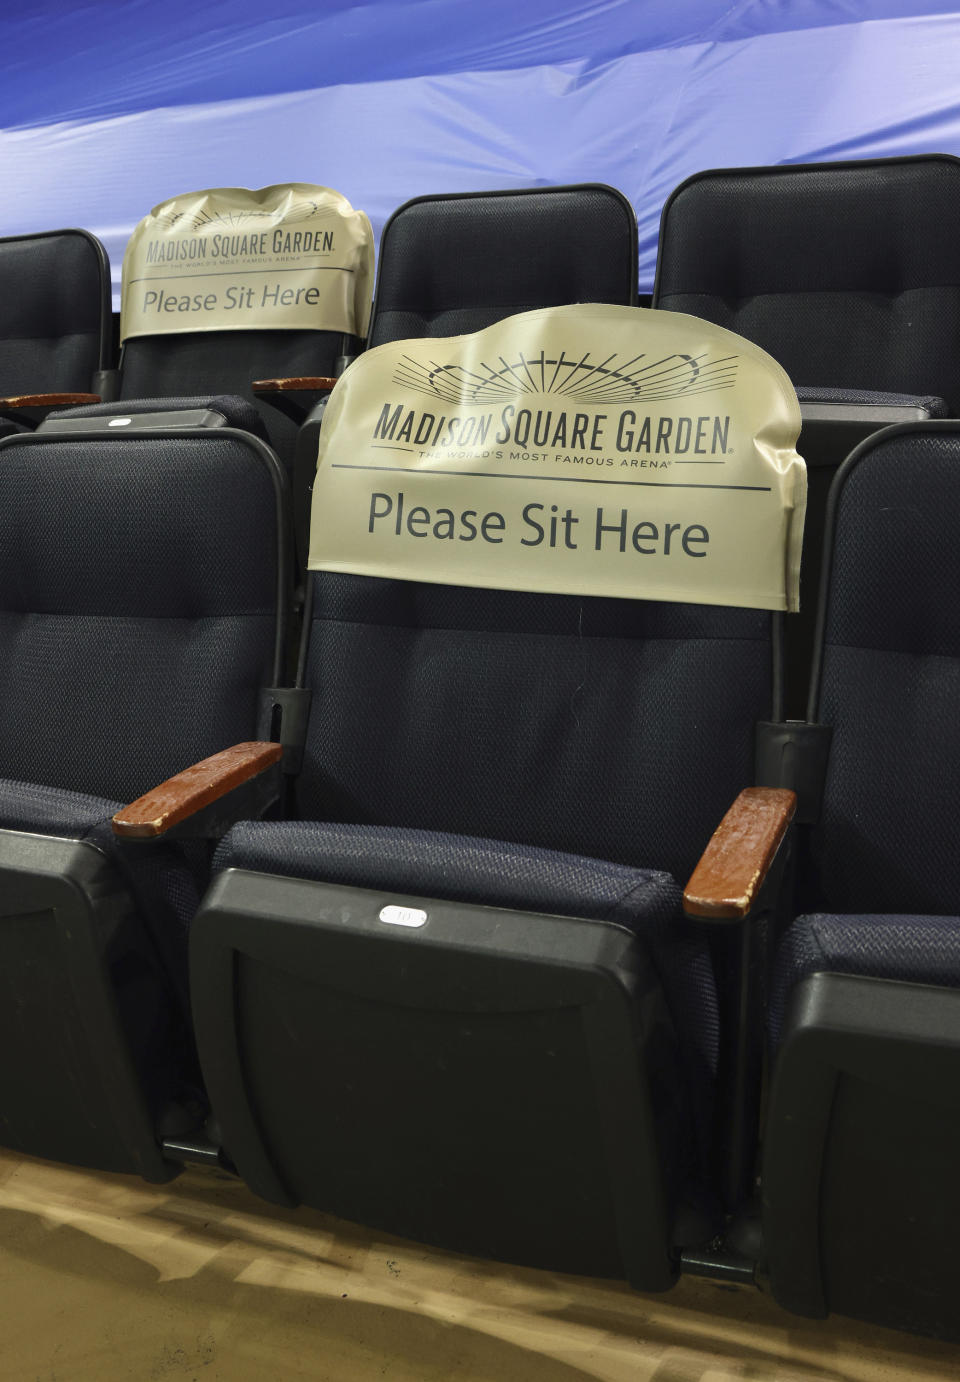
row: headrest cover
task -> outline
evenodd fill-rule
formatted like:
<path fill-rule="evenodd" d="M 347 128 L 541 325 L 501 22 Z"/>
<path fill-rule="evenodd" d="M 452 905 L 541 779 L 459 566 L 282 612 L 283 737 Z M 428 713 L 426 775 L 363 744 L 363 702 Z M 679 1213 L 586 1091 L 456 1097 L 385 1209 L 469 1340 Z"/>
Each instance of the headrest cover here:
<path fill-rule="evenodd" d="M 366 336 L 372 290 L 373 238 L 369 219 L 335 190 L 296 182 L 254 190 L 239 188 L 213 189 L 179 195 L 155 207 L 136 227 L 125 253 L 122 277 L 121 340 L 144 335 L 235 329 L 313 329 Z"/>
<path fill-rule="evenodd" d="M 795 449 L 802 418 L 785 370 L 753 343 L 710 323 L 684 314 L 608 305 L 582 304 L 522 313 L 468 336 L 387 343 L 357 358 L 331 394 L 322 430 L 312 510 L 310 568 L 457 585 L 795 610 L 799 602 L 799 574 L 807 472 Z"/>

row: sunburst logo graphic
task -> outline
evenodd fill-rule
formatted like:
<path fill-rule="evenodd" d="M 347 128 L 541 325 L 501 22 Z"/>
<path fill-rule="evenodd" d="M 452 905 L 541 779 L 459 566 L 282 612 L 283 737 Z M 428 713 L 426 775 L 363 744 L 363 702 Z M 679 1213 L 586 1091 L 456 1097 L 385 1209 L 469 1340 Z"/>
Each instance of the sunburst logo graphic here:
<path fill-rule="evenodd" d="M 711 358 L 707 351 L 697 356 L 677 353 L 651 359 L 645 352 L 628 358 L 616 352 L 599 360 L 591 352 L 567 354 L 563 349 L 558 356 L 548 357 L 544 351 L 528 358 L 522 351 L 509 360 L 500 354 L 495 362 L 481 361 L 471 370 L 459 363 L 422 362 L 407 354 L 393 375 L 393 383 L 449 404 L 492 404 L 524 394 L 557 395 L 577 401 L 603 403 L 653 402 L 729 389 L 736 384 L 737 355 Z"/>
<path fill-rule="evenodd" d="M 156 216 L 156 223 L 168 229 L 184 229 L 195 230 L 214 227 L 226 230 L 234 230 L 258 226 L 265 221 L 276 220 L 276 210 L 263 210 L 255 209 L 212 211 L 203 208 L 193 213 L 174 211 Z M 293 224 L 310 219 L 320 214 L 320 205 L 317 201 L 306 200 L 299 201 L 283 215 L 283 224 Z"/>

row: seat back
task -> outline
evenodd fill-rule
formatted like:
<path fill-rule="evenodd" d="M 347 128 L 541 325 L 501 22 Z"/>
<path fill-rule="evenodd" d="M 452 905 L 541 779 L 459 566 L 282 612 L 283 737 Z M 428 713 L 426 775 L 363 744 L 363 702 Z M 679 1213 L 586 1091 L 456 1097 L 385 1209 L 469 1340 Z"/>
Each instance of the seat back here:
<path fill-rule="evenodd" d="M 9 397 L 28 394 L 91 391 L 96 373 L 108 366 L 110 345 L 110 274 L 105 249 L 95 237 L 80 229 L 0 238 L 0 376 L 0 396 Z"/>
<path fill-rule="evenodd" d="M 369 327 L 368 348 L 407 338 L 445 337 L 478 330 L 524 310 L 581 302 L 636 304 L 638 243 L 634 210 L 623 194 L 605 185 L 587 184 L 511 191 L 434 195 L 412 199 L 397 209 L 385 224 L 380 243 L 374 303 Z M 293 486 L 297 549 L 302 562 L 306 562 L 310 507 L 321 419 L 313 419 L 303 427 L 298 444 Z"/>
<path fill-rule="evenodd" d="M 579 302 L 599 302 L 631 305 L 636 303 L 638 249 L 636 219 L 629 201 L 613 188 L 597 184 L 420 197 L 403 204 L 387 221 L 381 238 L 376 288 L 368 344 L 425 336 L 449 336 L 478 330 L 510 315 L 535 308 Z"/>
<path fill-rule="evenodd" d="M 955 1164 L 960 1153 L 960 875 L 952 821 L 955 777 L 960 770 L 960 624 L 955 597 L 960 571 L 955 533 L 960 516 L 960 422 L 932 421 L 892 428 L 863 443 L 843 465 L 831 495 L 817 665 L 809 716 L 831 732 L 821 819 L 812 829 L 800 910 L 779 949 L 770 1003 L 770 1026 L 776 1054 L 764 1143 L 764 1235 L 771 1288 L 779 1302 L 803 1315 L 840 1314 L 957 1340 L 954 1263 L 960 1214 Z"/>
<path fill-rule="evenodd" d="M 960 405 L 960 245 L 954 232 L 960 210 L 960 160 L 946 154 L 892 159 L 709 171 L 692 176 L 672 193 L 663 209 L 653 306 L 702 316 L 752 339 L 780 361 L 797 386 L 823 386 L 943 398 L 954 412 Z"/>
<path fill-rule="evenodd" d="M 772 703 L 771 615 L 756 611 L 462 588 L 318 573 L 314 575 L 307 678 L 314 691 L 310 726 L 298 792 L 300 814 L 308 818 L 431 829 L 547 847 L 614 861 L 654 864 L 684 880 L 735 792 L 752 780 L 753 727 Z"/>
<path fill-rule="evenodd" d="M 335 192 L 305 184 L 285 184 L 255 192 L 231 188 L 184 194 L 156 206 L 134 231 L 124 259 L 120 400 L 233 394 L 255 404 L 281 461 L 291 466 L 297 426 L 290 418 L 253 395 L 254 380 L 337 375 L 345 359 L 358 353 L 366 327 L 373 262 L 372 232 L 366 217 Z"/>
<path fill-rule="evenodd" d="M 960 738 L 951 731 L 960 709 L 960 613 L 952 593 L 960 587 L 960 556 L 954 536 L 960 491 L 960 425 L 953 422 L 932 422 L 892 429 L 857 449 L 841 470 L 833 492 L 827 537 L 832 553 L 820 615 L 820 647 L 809 717 L 833 728 L 821 823 L 812 838 L 816 882 L 809 903 L 830 911 L 956 913 L 960 886 L 960 867 L 949 817 L 955 777 L 960 770 Z"/>
<path fill-rule="evenodd" d="M 302 683 L 312 695 L 297 794 L 299 821 L 240 825 L 217 850 L 217 878 L 191 933 L 191 982 L 201 1061 L 230 1154 L 249 1183 L 272 1199 L 300 1200 L 443 1245 L 571 1270 L 617 1273 L 662 1290 L 676 1270 L 669 1243 L 708 1240 L 717 1229 L 713 1101 L 731 1002 L 718 998 L 709 942 L 679 915 L 679 889 L 733 797 L 753 780 L 754 725 L 775 703 L 774 628 L 796 592 L 781 587 L 804 487 L 799 465 L 777 491 L 767 456 L 786 462 L 799 419 L 786 378 L 743 341 L 736 367 L 757 413 L 738 413 L 729 392 L 736 343 L 723 332 L 702 346 L 676 319 L 595 303 L 524 314 L 440 347 L 384 343 L 350 367 L 330 403 L 320 461 Z M 636 522 L 630 550 L 639 558 L 652 534 L 687 567 L 626 564 L 628 514 L 701 513 L 706 490 L 716 491 L 718 548 L 735 559 L 705 569 L 676 533 L 709 535 L 702 524 Z M 672 470 L 656 509 L 650 491 L 675 424 L 681 465 L 715 465 L 736 452 L 727 472 Z M 753 589 L 740 568 L 747 525 L 774 560 Z M 371 541 L 373 506 L 387 497 L 398 518 Z M 373 1108 L 391 1131 L 389 1158 L 369 1135 Z M 555 439 L 547 456 L 525 450 L 536 427 Z M 453 422 L 448 456 L 426 439 Z M 406 495 L 409 545 L 399 549 L 401 491 Z M 758 604 L 761 610 L 700 603 L 711 598 Z M 601 465 L 615 497 L 598 502 Z M 408 379 L 418 406 L 397 402 Z M 709 460 L 711 416 L 722 425 Z"/>
<path fill-rule="evenodd" d="M 272 452 L 252 436 L 232 429 L 192 429 L 127 436 L 42 433 L 5 440 L 0 468 L 0 776 L 126 801 L 200 758 L 249 737 L 257 722 L 259 691 L 277 679 L 284 607 L 277 587 L 285 537 L 277 525 L 285 515 L 285 492 Z"/>
<path fill-rule="evenodd" d="M 898 418 L 883 416 L 898 405 L 911 405 L 935 416 L 960 411 L 960 251 L 953 228 L 960 210 L 960 161 L 949 155 L 708 171 L 688 179 L 670 195 L 662 215 L 654 306 L 707 318 L 757 342 L 784 366 L 802 397 L 822 405 L 805 409 L 800 448 L 808 463 L 810 483 L 803 563 L 800 619 L 789 628 L 787 647 L 787 714 L 800 718 L 810 669 L 827 494 L 839 460 L 862 437 Z M 853 405 L 855 437 L 839 449 L 829 429 L 840 404 Z"/>
<path fill-rule="evenodd" d="M 263 690 L 278 679 L 287 599 L 281 584 L 287 523 L 285 485 L 276 459 L 265 444 L 237 426 L 110 430 L 110 420 L 88 415 L 52 421 L 51 428 L 0 442 L 0 951 L 3 986 L 0 1077 L 0 1140 L 4 1145 L 74 1163 L 168 1179 L 174 1169 L 158 1144 L 204 1114 L 187 1016 L 186 931 L 208 876 L 209 847 L 202 843 L 126 845 L 112 838 L 108 819 L 119 806 L 215 751 L 258 736 Z"/>
<path fill-rule="evenodd" d="M 164 397 L 234 395 L 254 405 L 270 441 L 285 467 L 292 466 L 297 434 L 297 422 L 253 394 L 251 383 L 266 378 L 317 376 L 335 377 L 343 357 L 355 355 L 361 347 L 360 339 L 331 331 L 225 331 L 133 338 L 122 348 L 119 401 Z"/>

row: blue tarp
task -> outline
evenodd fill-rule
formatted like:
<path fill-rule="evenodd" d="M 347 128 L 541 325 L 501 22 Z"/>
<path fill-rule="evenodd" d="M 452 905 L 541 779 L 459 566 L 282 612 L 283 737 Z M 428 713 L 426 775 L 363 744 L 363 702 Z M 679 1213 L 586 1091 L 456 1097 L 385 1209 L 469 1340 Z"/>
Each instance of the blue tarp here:
<path fill-rule="evenodd" d="M 628 194 L 639 214 L 641 290 L 652 284 L 659 210 L 672 187 L 699 168 L 940 151 L 960 153 L 956 60 L 960 45 L 960 7 L 903 0 L 736 0 L 731 5 L 694 0 L 599 0 L 595 3 L 438 0 L 349 0 L 195 3 L 149 0 L 64 5 L 41 1 L 0 15 L 4 69 L 0 92 L 0 234 L 77 223 L 105 239 L 117 276 L 126 239 L 139 217 L 167 196 L 196 188 L 300 180 L 334 186 L 370 215 L 376 232 L 396 205 L 418 193 L 583 181 L 608 181 Z"/>

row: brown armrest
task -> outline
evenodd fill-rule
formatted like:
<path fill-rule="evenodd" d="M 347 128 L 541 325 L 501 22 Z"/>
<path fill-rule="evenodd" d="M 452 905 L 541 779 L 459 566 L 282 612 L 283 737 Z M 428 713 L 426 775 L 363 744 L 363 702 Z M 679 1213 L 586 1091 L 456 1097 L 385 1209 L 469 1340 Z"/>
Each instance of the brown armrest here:
<path fill-rule="evenodd" d="M 99 395 L 88 393 L 46 393 L 30 395 L 12 396 L 0 398 L 0 410 L 34 407 L 54 408 L 98 403 L 102 401 Z"/>
<path fill-rule="evenodd" d="M 743 919 L 748 915 L 773 862 L 796 809 L 796 794 L 791 790 L 772 788 L 750 788 L 742 791 L 719 825 L 691 876 L 684 893 L 684 910 L 687 915 L 707 919 Z"/>
<path fill-rule="evenodd" d="M 0 398 L 0 414 L 29 427 L 36 427 L 52 410 L 101 402 L 100 396 L 92 393 L 45 393 L 41 394 L 10 396 Z"/>
<path fill-rule="evenodd" d="M 126 839 L 148 839 L 157 837 L 280 761 L 282 750 L 280 744 L 249 742 L 235 745 L 193 765 L 162 783 L 116 813 L 113 818 L 113 833 Z"/>
<path fill-rule="evenodd" d="M 329 394 L 337 382 L 336 378 L 327 376 L 295 377 L 252 381 L 251 388 L 256 397 L 276 408 L 300 426 L 318 401 L 315 396 L 319 394 Z"/>
<path fill-rule="evenodd" d="M 337 382 L 337 378 L 326 376 L 301 376 L 297 377 L 282 378 L 253 381 L 251 385 L 252 391 L 256 394 L 284 391 L 331 391 Z"/>

